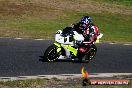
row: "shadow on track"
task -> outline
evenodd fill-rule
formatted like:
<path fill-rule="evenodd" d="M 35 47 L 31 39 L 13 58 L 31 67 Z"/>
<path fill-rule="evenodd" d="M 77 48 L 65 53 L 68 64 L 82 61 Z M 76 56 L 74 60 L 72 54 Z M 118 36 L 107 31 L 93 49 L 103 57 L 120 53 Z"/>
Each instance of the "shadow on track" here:
<path fill-rule="evenodd" d="M 80 62 L 77 60 L 73 60 L 75 61 L 68 59 L 59 59 L 53 62 L 66 62 L 79 63 L 89 63 L 87 62 Z M 44 62 L 48 62 L 44 60 L 44 56 L 38 56 L 42 59 L 39 59 L 39 61 Z M 49 61 L 49 63 L 50 63 L 50 62 Z"/>

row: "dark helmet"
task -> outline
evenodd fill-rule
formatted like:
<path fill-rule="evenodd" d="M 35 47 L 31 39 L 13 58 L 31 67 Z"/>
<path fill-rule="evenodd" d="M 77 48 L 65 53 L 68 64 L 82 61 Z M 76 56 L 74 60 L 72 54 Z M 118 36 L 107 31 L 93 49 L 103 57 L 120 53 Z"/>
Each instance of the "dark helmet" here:
<path fill-rule="evenodd" d="M 80 26 L 83 32 L 90 24 L 91 22 L 92 24 L 92 20 L 91 17 L 87 16 L 85 16 L 81 19 L 81 23 Z"/>
<path fill-rule="evenodd" d="M 92 24 L 92 18 L 88 16 L 84 16 L 81 20 L 82 23 L 89 25 L 91 22 Z"/>

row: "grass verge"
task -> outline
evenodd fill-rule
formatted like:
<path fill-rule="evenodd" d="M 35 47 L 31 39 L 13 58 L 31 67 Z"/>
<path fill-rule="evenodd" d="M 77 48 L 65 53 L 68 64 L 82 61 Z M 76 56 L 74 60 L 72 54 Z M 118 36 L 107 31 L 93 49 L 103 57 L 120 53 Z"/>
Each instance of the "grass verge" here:
<path fill-rule="evenodd" d="M 132 31 L 132 27 L 131 22 L 132 24 L 132 19 L 131 14 L 132 16 L 132 11 L 131 4 L 129 5 L 127 6 L 123 4 L 119 5 L 113 4 L 110 2 L 126 3 L 122 0 L 123 1 L 116 0 L 118 1 L 110 1 L 106 0 L 107 4 L 103 3 L 105 1 L 103 0 L 95 1 L 89 0 L 88 1 L 82 0 L 62 0 L 64 1 L 58 0 L 50 0 L 52 1 L 46 0 L 27 0 L 29 1 L 21 0 L 11 0 L 13 1 L 7 0 L 0 0 L 0 37 L 10 37 L 35 38 L 53 39 L 54 37 L 55 32 L 59 29 L 63 29 L 64 27 L 68 26 L 73 23 L 80 21 L 81 17 L 85 15 L 90 15 L 93 19 L 95 24 L 97 24 L 100 29 L 100 32 L 104 33 L 103 42 L 107 41 L 116 42 L 132 42 L 132 35 L 131 37 Z M 131 3 L 131 1 L 127 1 L 128 3 L 130 2 Z"/>
<path fill-rule="evenodd" d="M 30 88 L 28 87 L 33 88 L 37 88 L 43 85 L 46 85 L 47 83 L 46 84 L 47 80 L 45 79 L 26 79 L 28 80 L 23 80 L 9 81 L 4 81 L 6 82 L 2 81 L 0 83 L 0 88 L 17 88 L 15 87 L 20 88 Z"/>

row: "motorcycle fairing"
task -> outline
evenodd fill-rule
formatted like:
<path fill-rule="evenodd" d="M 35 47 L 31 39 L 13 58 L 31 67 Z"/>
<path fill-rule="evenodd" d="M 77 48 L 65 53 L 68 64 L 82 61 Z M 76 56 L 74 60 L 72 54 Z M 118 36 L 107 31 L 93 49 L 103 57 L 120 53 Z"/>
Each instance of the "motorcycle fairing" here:
<path fill-rule="evenodd" d="M 70 45 L 63 45 L 64 47 L 68 49 L 68 50 L 72 52 L 73 55 L 77 56 L 77 49 L 74 48 Z"/>
<path fill-rule="evenodd" d="M 61 44 L 60 44 L 56 42 L 53 44 L 57 46 L 57 53 L 61 51 Z"/>
<path fill-rule="evenodd" d="M 53 44 L 57 46 L 57 52 L 60 52 L 61 50 L 61 48 L 62 46 L 72 52 L 73 55 L 77 56 L 77 48 L 76 50 L 73 46 L 72 48 L 72 45 L 67 45 L 61 44 L 57 42 L 56 42 Z"/>

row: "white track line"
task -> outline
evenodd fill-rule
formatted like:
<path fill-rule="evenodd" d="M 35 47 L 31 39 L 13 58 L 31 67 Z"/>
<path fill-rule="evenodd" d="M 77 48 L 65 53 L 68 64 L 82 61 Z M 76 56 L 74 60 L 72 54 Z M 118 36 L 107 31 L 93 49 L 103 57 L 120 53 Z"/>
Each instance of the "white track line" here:
<path fill-rule="evenodd" d="M 35 40 L 40 41 L 47 40 L 49 39 L 32 39 Z M 129 44 L 125 43 L 127 44 L 121 44 L 127 46 L 131 46 L 132 44 L 130 43 L 131 44 L 127 43 Z M 19 40 L 23 39 L 25 38 L 13 38 Z M 107 43 L 113 45 L 117 44 L 119 43 Z M 101 43 L 100 41 L 99 43 L 95 43 L 97 44 Z M 2 37 L 1 36 L 1 38 L 2 38 Z"/>
<path fill-rule="evenodd" d="M 131 45 L 132 45 L 132 44 L 122 44 L 127 46 Z"/>
<path fill-rule="evenodd" d="M 19 40 L 24 38 L 14 38 L 18 40 Z"/>
<path fill-rule="evenodd" d="M 108 43 L 114 45 L 114 44 L 118 44 L 116 43 Z"/>
<path fill-rule="evenodd" d="M 33 39 L 36 40 L 46 40 L 44 39 Z"/>
<path fill-rule="evenodd" d="M 47 40 L 45 39 L 34 39 L 32 40 L 42 41 L 43 40 Z M 114 45 L 115 44 L 119 44 L 117 43 L 110 43 L 108 44 Z M 122 44 L 127 46 L 131 45 L 132 45 L 132 44 Z M 20 39 L 24 39 L 22 38 L 14 38 L 20 40 Z M 97 44 L 101 43 L 100 41 L 99 43 L 95 43 Z"/>

